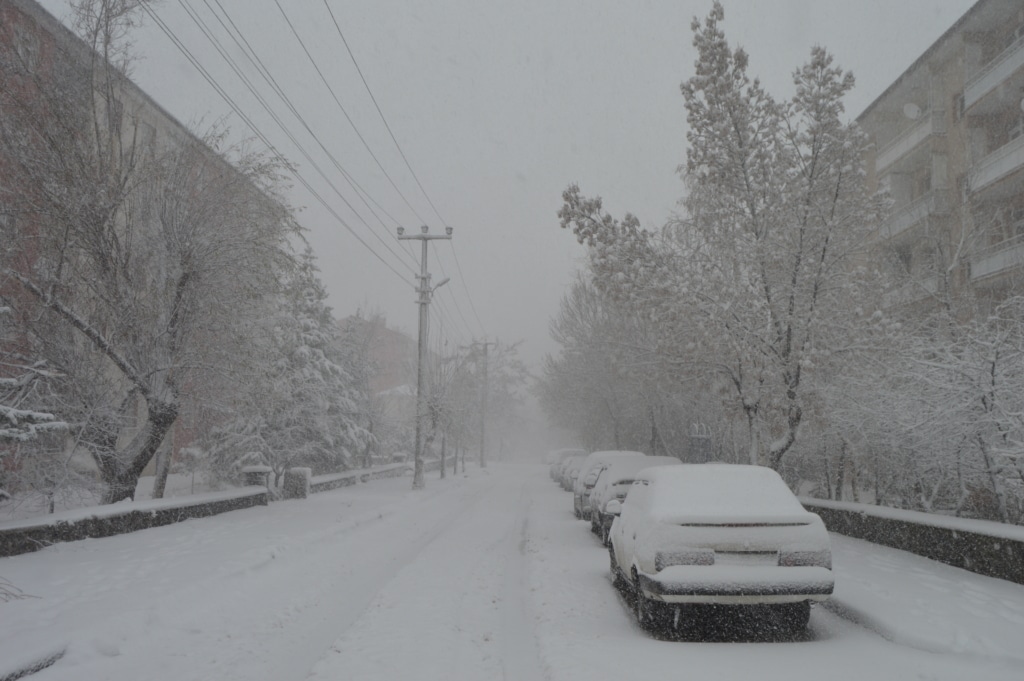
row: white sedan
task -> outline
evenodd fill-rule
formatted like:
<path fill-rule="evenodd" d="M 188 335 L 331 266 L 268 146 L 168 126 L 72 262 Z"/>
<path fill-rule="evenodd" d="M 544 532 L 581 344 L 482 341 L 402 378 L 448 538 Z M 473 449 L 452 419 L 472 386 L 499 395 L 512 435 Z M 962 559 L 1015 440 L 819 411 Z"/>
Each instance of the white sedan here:
<path fill-rule="evenodd" d="M 609 544 L 608 534 L 614 517 L 605 511 L 607 503 L 613 499 L 625 499 L 637 473 L 642 470 L 650 467 L 683 464 L 678 458 L 669 456 L 647 456 L 622 459 L 610 463 L 599 475 L 589 498 L 589 514 L 591 522 L 591 530 L 601 538 L 605 546 Z"/>
<path fill-rule="evenodd" d="M 820 517 L 805 510 L 777 473 L 764 467 L 722 464 L 695 464 L 651 468 L 640 472 L 620 508 L 615 501 L 609 511 L 619 513 L 610 530 L 611 567 L 618 583 L 628 585 L 634 593 L 637 620 L 643 627 L 655 629 L 682 622 L 690 604 L 755 605 L 772 608 L 787 627 L 797 632 L 807 627 L 811 602 L 826 600 L 833 590 L 830 539 Z"/>

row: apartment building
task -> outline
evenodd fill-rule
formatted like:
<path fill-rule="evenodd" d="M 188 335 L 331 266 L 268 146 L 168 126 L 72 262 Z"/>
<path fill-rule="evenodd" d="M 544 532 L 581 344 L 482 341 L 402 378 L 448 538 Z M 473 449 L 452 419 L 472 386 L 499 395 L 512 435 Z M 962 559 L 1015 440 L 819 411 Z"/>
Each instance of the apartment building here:
<path fill-rule="evenodd" d="M 886 305 L 925 310 L 948 304 L 960 317 L 981 313 L 1009 295 L 1024 293 L 1024 4 L 1019 0 L 979 0 L 857 118 L 875 144 L 868 162 L 868 180 L 872 188 L 887 188 L 893 200 L 891 214 L 877 229 L 876 237 L 893 257 L 898 282 L 886 293 Z"/>

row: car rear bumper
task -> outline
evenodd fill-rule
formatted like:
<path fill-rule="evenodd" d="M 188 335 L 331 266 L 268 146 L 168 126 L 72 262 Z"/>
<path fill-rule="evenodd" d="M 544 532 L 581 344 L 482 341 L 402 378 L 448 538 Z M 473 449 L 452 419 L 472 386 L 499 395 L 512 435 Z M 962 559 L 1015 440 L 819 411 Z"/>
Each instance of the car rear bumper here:
<path fill-rule="evenodd" d="M 711 603 L 732 604 L 797 602 L 805 600 L 824 601 L 833 593 L 834 581 L 832 571 L 823 567 L 739 566 L 671 566 L 654 575 L 643 573 L 638 574 L 639 586 L 645 597 L 671 603 Z"/>

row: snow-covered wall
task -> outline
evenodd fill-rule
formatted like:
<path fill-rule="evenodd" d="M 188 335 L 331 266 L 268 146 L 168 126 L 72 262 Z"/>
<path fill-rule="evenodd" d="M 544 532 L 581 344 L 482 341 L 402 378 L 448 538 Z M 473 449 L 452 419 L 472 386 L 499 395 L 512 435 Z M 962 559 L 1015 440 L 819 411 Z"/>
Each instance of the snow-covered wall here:
<path fill-rule="evenodd" d="M 410 470 L 410 465 L 405 463 L 399 463 L 382 466 L 371 470 L 362 469 L 327 475 L 315 476 L 310 479 L 309 492 L 316 493 L 353 485 L 359 482 L 366 482 L 370 480 L 388 477 L 398 477 Z"/>
<path fill-rule="evenodd" d="M 807 509 L 818 514 L 830 531 L 907 551 L 980 574 L 1024 584 L 1024 527 L 979 520 L 967 519 L 861 504 L 806 498 L 800 499 Z"/>
<path fill-rule="evenodd" d="M 35 518 L 0 523 L 0 558 L 35 551 L 55 543 L 110 536 L 251 507 L 268 504 L 269 492 L 265 486 L 251 486 L 239 489 L 170 499 L 152 500 L 78 509 Z M 400 463 L 369 469 L 362 469 L 308 478 L 308 493 L 321 492 L 375 479 L 405 475 L 410 469 L 410 464 Z M 426 461 L 424 465 L 425 470 L 437 470 L 440 462 Z"/>
<path fill-rule="evenodd" d="M 197 495 L 181 498 L 122 503 L 105 506 L 84 508 L 35 518 L 13 521 L 0 524 L 0 558 L 35 551 L 55 543 L 110 536 L 180 522 L 187 519 L 209 516 L 268 503 L 268 490 L 264 487 L 248 487 L 234 490 Z"/>

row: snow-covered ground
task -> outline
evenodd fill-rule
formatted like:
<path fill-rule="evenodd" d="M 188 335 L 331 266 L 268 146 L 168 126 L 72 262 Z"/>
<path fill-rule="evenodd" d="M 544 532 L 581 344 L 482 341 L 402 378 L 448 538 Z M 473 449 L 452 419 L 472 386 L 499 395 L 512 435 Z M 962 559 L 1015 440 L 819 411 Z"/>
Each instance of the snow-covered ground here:
<path fill-rule="evenodd" d="M 32 681 L 93 679 L 442 680 L 624 679 L 629 678 L 772 679 L 1019 679 L 1024 662 L 1024 588 L 851 539 L 834 536 L 836 595 L 827 607 L 814 608 L 808 633 L 794 640 L 759 634 L 758 623 L 680 637 L 652 637 L 633 624 L 625 598 L 611 586 L 606 552 L 571 511 L 572 499 L 548 479 L 546 466 L 494 466 L 442 481 L 431 475 L 426 490 L 411 492 L 409 478 L 381 480 L 322 494 L 127 535 L 54 546 L 39 552 L 0 560 L 0 575 L 36 598 L 0 603 L 0 679 L 20 660 L 66 647 L 62 660 L 31 677 Z"/>

